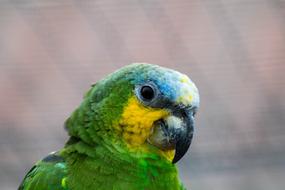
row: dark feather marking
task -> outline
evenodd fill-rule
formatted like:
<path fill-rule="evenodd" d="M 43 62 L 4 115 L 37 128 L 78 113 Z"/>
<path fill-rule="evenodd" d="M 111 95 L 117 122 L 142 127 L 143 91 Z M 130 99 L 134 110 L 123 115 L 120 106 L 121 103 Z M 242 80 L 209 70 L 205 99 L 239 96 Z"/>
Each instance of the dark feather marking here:
<path fill-rule="evenodd" d="M 21 183 L 18 189 L 19 190 L 24 190 L 24 183 L 23 183 L 25 180 L 31 173 L 35 168 L 36 170 L 37 165 L 34 165 L 27 173 L 25 177 Z"/>
<path fill-rule="evenodd" d="M 55 154 L 57 153 L 53 153 L 49 155 L 42 160 L 44 162 L 64 162 L 64 160 L 61 156 L 57 155 Z"/>
<path fill-rule="evenodd" d="M 76 143 L 80 141 L 80 139 L 76 137 L 72 137 L 74 136 L 70 137 L 71 138 L 67 141 L 66 145 L 71 145 Z"/>

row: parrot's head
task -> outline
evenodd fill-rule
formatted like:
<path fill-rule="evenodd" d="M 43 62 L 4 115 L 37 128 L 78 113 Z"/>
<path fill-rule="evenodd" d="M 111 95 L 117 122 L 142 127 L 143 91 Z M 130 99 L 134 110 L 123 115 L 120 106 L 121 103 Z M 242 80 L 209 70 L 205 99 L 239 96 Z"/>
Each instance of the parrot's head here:
<path fill-rule="evenodd" d="M 137 63 L 125 67 L 117 71 L 98 82 L 86 93 L 84 100 L 80 106 L 66 122 L 66 127 L 70 135 L 79 138 L 89 144 L 100 144 L 115 147 L 118 151 L 126 150 L 131 154 L 138 157 L 144 155 L 157 155 L 175 163 L 182 158 L 189 148 L 193 136 L 194 118 L 199 105 L 199 96 L 198 91 L 195 85 L 187 76 L 176 71 L 155 65 L 141 63 Z"/>

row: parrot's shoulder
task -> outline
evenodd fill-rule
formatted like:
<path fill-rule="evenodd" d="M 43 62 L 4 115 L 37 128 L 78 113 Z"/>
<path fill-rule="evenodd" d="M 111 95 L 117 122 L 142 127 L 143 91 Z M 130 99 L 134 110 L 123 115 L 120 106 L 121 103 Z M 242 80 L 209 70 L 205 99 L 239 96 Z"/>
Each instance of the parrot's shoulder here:
<path fill-rule="evenodd" d="M 55 152 L 53 152 L 43 159 L 36 163 L 30 170 L 26 175 L 20 186 L 17 190 L 31 190 L 35 189 L 40 190 L 55 190 L 53 189 L 62 190 L 67 190 L 66 184 L 67 168 L 65 160 L 59 155 Z"/>

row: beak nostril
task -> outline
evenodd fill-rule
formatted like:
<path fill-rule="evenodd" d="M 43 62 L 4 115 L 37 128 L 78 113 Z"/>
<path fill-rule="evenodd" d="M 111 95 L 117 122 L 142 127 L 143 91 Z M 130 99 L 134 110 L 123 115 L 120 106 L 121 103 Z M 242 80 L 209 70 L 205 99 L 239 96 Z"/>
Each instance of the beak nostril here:
<path fill-rule="evenodd" d="M 197 110 L 197 108 L 195 107 L 189 106 L 191 107 L 186 107 L 181 110 L 181 115 L 183 118 L 190 117 L 195 117 Z"/>
<path fill-rule="evenodd" d="M 182 112 L 182 117 L 185 118 L 189 115 L 187 113 L 184 109 Z"/>

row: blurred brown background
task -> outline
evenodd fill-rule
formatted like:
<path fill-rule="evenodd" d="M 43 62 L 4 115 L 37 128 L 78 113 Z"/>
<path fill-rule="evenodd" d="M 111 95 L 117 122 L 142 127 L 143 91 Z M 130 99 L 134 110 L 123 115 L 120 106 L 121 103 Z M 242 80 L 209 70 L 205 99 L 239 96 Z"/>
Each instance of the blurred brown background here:
<path fill-rule="evenodd" d="M 285 165 L 285 76 L 285 1 L 281 0 L 140 0 L 85 0 L 81 1 L 61 0 L 5 0 L 0 0 L 0 162 L 0 190 L 15 190 L 28 169 L 37 161 L 52 151 L 61 148 L 68 137 L 63 129 L 63 122 L 81 101 L 83 94 L 91 84 L 113 71 L 131 62 L 149 62 L 169 67 L 185 73 L 197 84 L 201 95 L 201 108 L 198 115 L 194 142 L 191 151 L 179 164 L 181 176 L 186 186 L 192 189 L 230 190 L 253 190 L 284 189 Z"/>

